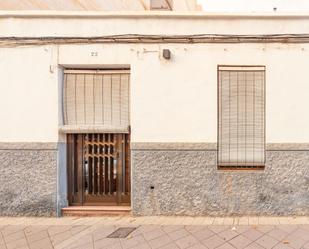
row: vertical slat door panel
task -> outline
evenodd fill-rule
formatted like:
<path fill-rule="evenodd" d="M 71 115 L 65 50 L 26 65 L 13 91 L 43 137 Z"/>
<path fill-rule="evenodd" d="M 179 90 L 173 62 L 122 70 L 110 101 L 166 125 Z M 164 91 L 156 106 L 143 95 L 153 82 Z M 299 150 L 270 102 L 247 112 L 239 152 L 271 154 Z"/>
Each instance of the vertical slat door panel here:
<path fill-rule="evenodd" d="M 94 73 L 82 73 L 78 72 L 74 73 L 74 69 L 64 74 L 63 95 L 63 103 L 64 125 L 73 126 L 105 126 L 112 130 L 114 128 L 127 129 L 123 131 L 128 133 L 129 129 L 129 73 L 116 73 L 102 72 L 98 74 Z"/>
<path fill-rule="evenodd" d="M 249 67 L 242 70 L 234 70 L 232 66 L 230 71 L 226 65 L 222 71 L 219 66 L 218 79 L 218 163 L 219 167 L 229 166 L 234 167 L 248 167 L 263 166 L 265 162 L 265 158 L 264 154 L 265 148 L 265 98 L 264 94 L 265 74 L 264 67 L 261 67 L 261 70 L 250 70 Z"/>
<path fill-rule="evenodd" d="M 95 124 L 95 104 L 95 100 L 94 96 L 96 91 L 97 93 L 97 89 L 94 88 L 94 75 L 92 75 L 86 74 L 88 75 L 84 75 L 84 85 L 85 83 L 84 89 L 84 93 L 85 97 L 84 102 L 84 112 L 85 118 L 84 123 L 88 125 Z"/>
<path fill-rule="evenodd" d="M 105 123 L 105 124 L 110 125 L 112 124 L 112 75 L 103 75 L 103 104 L 104 114 L 103 119 Z"/>
<path fill-rule="evenodd" d="M 69 134 L 67 138 L 68 142 L 68 150 L 69 204 L 74 205 L 129 205 L 130 201 L 130 167 L 129 148 L 129 134 L 97 134 L 91 133 L 89 134 Z"/>
<path fill-rule="evenodd" d="M 75 112 L 75 116 L 76 124 L 83 124 L 87 123 L 85 121 L 85 75 L 76 75 L 75 90 Z"/>

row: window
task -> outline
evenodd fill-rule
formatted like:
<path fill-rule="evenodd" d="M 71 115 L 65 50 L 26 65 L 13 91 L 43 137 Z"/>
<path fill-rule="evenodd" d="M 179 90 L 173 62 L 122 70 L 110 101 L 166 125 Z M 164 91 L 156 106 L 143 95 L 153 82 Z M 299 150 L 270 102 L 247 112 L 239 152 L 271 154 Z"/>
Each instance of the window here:
<path fill-rule="evenodd" d="M 153 10 L 172 10 L 172 0 L 150 0 L 150 9 Z"/>
<path fill-rule="evenodd" d="M 129 70 L 64 70 L 63 101 L 64 126 L 62 127 L 62 131 L 74 133 L 99 132 L 125 133 L 129 132 Z"/>
<path fill-rule="evenodd" d="M 263 169 L 265 162 L 265 71 L 265 66 L 219 66 L 218 69 L 218 169 L 247 169 L 251 168 L 258 169 Z"/>

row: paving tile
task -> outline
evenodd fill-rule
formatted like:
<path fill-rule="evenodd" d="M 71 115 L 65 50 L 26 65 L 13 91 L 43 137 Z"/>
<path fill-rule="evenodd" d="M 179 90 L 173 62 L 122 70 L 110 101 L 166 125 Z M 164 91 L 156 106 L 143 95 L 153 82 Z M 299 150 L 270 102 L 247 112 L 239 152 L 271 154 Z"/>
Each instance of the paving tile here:
<path fill-rule="evenodd" d="M 291 249 L 291 247 L 287 245 L 282 243 L 280 243 L 276 244 L 273 248 L 274 249 Z"/>
<path fill-rule="evenodd" d="M 11 234 L 19 232 L 23 232 L 23 228 L 24 230 L 25 226 L 20 226 L 12 225 L 8 225 L 10 226 L 6 226 L 1 232 L 4 237 L 5 237 Z"/>
<path fill-rule="evenodd" d="M 139 218 L 123 217 L 77 218 L 63 218 L 59 219 L 51 218 L 5 218 L 0 217 L 0 249 L 48 249 L 53 248 L 52 241 L 55 249 L 91 249 L 95 248 L 110 249 L 152 249 L 146 238 L 152 241 L 152 248 L 167 249 L 181 248 L 192 249 L 219 248 L 221 249 L 235 247 L 244 248 L 244 242 L 239 245 L 234 241 L 241 240 L 242 236 L 252 242 L 245 247 L 247 249 L 282 248 L 305 249 L 309 249 L 309 221 L 308 217 L 263 217 L 260 219 L 264 225 L 240 225 L 247 217 L 226 217 L 222 218 L 204 217 L 146 217 Z M 131 233 L 126 239 L 108 239 L 105 237 L 121 226 L 139 226 L 136 230 Z M 252 224 L 258 217 L 249 217 L 248 224 Z M 224 225 L 214 225 L 211 223 L 222 223 L 222 219 Z M 92 243 L 95 237 L 95 247 Z M 154 223 L 159 225 L 150 225 Z M 8 247 L 4 246 L 6 242 Z M 230 224 L 234 221 L 233 225 Z"/>
<path fill-rule="evenodd" d="M 143 243 L 138 245 L 137 245 L 131 248 L 132 249 L 151 249 L 151 248 L 148 243 Z M 170 248 L 175 249 L 173 247 Z M 168 247 L 165 248 L 168 249 Z"/>
<path fill-rule="evenodd" d="M 64 241 L 69 239 L 73 235 L 71 235 L 70 231 L 65 231 L 65 232 L 54 234 L 56 235 L 50 236 L 51 241 L 54 246 L 59 244 Z"/>
<path fill-rule="evenodd" d="M 290 236 L 290 235 L 286 237 L 281 243 L 287 244 L 289 246 L 295 249 L 299 249 L 303 247 L 302 246 L 307 242 L 301 238 L 293 236 Z"/>
<path fill-rule="evenodd" d="M 309 231 L 309 224 L 302 224 L 304 225 L 299 225 L 300 228 L 304 229 Z M 295 226 L 290 226 L 293 227 L 297 227 Z M 309 217 L 308 218 L 309 220 Z"/>
<path fill-rule="evenodd" d="M 206 249 L 208 248 L 200 243 L 199 243 L 197 244 L 196 244 L 190 247 L 186 248 L 187 249 Z"/>
<path fill-rule="evenodd" d="M 234 249 L 236 248 L 231 245 L 232 244 L 227 243 L 224 243 L 224 244 L 216 248 L 217 249 Z"/>
<path fill-rule="evenodd" d="M 243 225 L 239 226 L 234 226 L 230 229 L 233 230 L 239 234 L 241 234 L 245 232 L 251 228 L 252 228 L 252 226 L 246 225 Z"/>
<path fill-rule="evenodd" d="M 26 239 L 17 239 L 19 240 L 12 241 L 8 243 L 6 243 L 6 245 L 7 249 L 15 249 L 23 247 L 28 247 L 28 244 Z"/>
<path fill-rule="evenodd" d="M 162 226 L 162 230 L 167 233 L 174 232 L 172 231 L 181 230 L 179 229 L 183 228 L 183 226 L 175 225 L 165 225 L 167 226 Z"/>
<path fill-rule="evenodd" d="M 305 244 L 304 245 L 302 248 L 303 249 L 309 249 L 309 242 L 308 242 Z"/>
<path fill-rule="evenodd" d="M 207 248 L 212 249 L 218 247 L 223 244 L 225 243 L 225 241 L 217 235 L 215 235 L 203 241 L 202 242 Z"/>
<path fill-rule="evenodd" d="M 199 225 L 190 225 L 188 226 L 184 226 L 185 229 L 190 232 L 196 232 L 201 230 L 205 228 L 205 226 Z"/>
<path fill-rule="evenodd" d="M 61 226 L 53 225 L 55 226 L 51 226 L 48 228 L 48 232 L 50 236 L 54 236 L 54 235 L 68 231 L 73 227 L 69 226 Z"/>
<path fill-rule="evenodd" d="M 89 235 L 85 235 L 78 238 L 78 240 L 76 240 L 70 244 L 69 245 L 68 247 L 71 248 L 81 247 L 86 245 L 93 244 L 93 239 L 91 234 L 87 234 Z"/>
<path fill-rule="evenodd" d="M 90 227 L 91 226 L 87 226 L 79 225 L 77 226 L 73 226 L 70 231 L 72 235 L 78 234 L 79 233 Z"/>
<path fill-rule="evenodd" d="M 156 229 L 149 232 L 143 233 L 144 238 L 148 241 L 152 240 L 153 239 L 157 238 L 163 235 L 167 235 L 166 234 L 164 231 L 163 232 L 161 228 L 156 228 Z"/>
<path fill-rule="evenodd" d="M 137 229 L 133 231 L 128 235 L 127 239 L 128 238 L 132 238 L 137 236 L 142 235 L 142 232 Z"/>
<path fill-rule="evenodd" d="M 116 230 L 117 229 L 113 226 L 102 226 L 97 228 L 92 232 L 92 233 L 94 241 L 96 241 L 102 239 L 106 237 L 110 234 Z"/>
<path fill-rule="evenodd" d="M 49 236 L 47 230 L 42 230 L 44 231 L 40 231 L 36 233 L 32 233 L 28 235 L 26 233 L 26 237 L 29 243 L 40 240 L 45 238 L 49 238 Z"/>
<path fill-rule="evenodd" d="M 31 242 L 29 242 L 29 245 L 30 249 L 53 249 L 53 248 L 52 244 L 49 238 L 45 238 L 43 239 Z"/>
<path fill-rule="evenodd" d="M 116 245 L 116 246 L 120 245 L 121 246 L 119 239 L 109 238 L 104 238 L 100 240 L 94 242 L 94 247 L 95 249 L 108 248 Z"/>
<path fill-rule="evenodd" d="M 218 237 L 219 235 L 223 240 L 228 241 L 234 238 L 239 235 L 238 233 L 230 229 L 226 230 L 222 232 L 218 233 Z"/>
<path fill-rule="evenodd" d="M 209 229 L 215 233 L 219 233 L 226 230 L 230 228 L 232 226 L 220 225 L 222 226 L 218 225 L 211 225 L 207 227 L 209 228 Z"/>
<path fill-rule="evenodd" d="M 276 227 L 277 228 L 275 228 L 269 232 L 267 233 L 266 234 L 274 238 L 279 241 L 283 240 L 286 236 L 287 238 L 288 233 L 287 232 L 280 229 Z"/>
<path fill-rule="evenodd" d="M 194 232 L 192 232 L 192 234 L 197 240 L 201 241 L 206 239 L 214 235 L 215 233 L 207 228 L 205 226 L 204 229 Z"/>
<path fill-rule="evenodd" d="M 31 225 L 33 226 L 29 226 L 24 229 L 24 232 L 26 236 L 29 235 L 36 234 L 43 231 L 47 231 L 48 227 L 48 226 L 37 225 L 35 226 Z"/>
<path fill-rule="evenodd" d="M 250 244 L 246 247 L 244 248 L 247 249 L 264 249 L 262 246 L 254 242 Z"/>
<path fill-rule="evenodd" d="M 274 229 L 275 227 L 276 226 L 268 225 L 259 225 L 255 227 L 257 228 L 256 229 L 263 233 L 267 233 Z"/>
<path fill-rule="evenodd" d="M 0 245 L 5 244 L 4 238 L 3 237 L 0 231 Z"/>
<path fill-rule="evenodd" d="M 188 236 L 187 236 L 183 238 L 176 241 L 175 242 L 179 248 L 184 249 L 199 243 L 199 242 L 194 236 L 190 235 Z"/>
<path fill-rule="evenodd" d="M 249 239 L 249 240 L 254 241 L 263 236 L 263 233 L 255 229 L 251 228 L 249 229 L 243 233 L 242 234 Z"/>
<path fill-rule="evenodd" d="M 179 230 L 178 230 L 168 233 L 168 235 L 172 240 L 176 240 L 183 237 L 190 235 L 190 232 L 189 232 L 183 228 Z"/>
<path fill-rule="evenodd" d="M 122 249 L 120 242 L 115 242 L 114 244 L 107 246 L 100 247 L 96 248 L 95 246 L 95 249 Z M 79 249 L 83 249 L 85 248 L 81 248 Z"/>
<path fill-rule="evenodd" d="M 121 244 L 123 248 L 124 249 L 128 249 L 143 243 L 147 243 L 146 242 L 144 238 L 142 235 L 140 235 L 135 237 L 124 239 L 120 239 Z"/>
<path fill-rule="evenodd" d="M 158 225 L 145 225 L 141 226 L 137 229 L 143 233 L 149 232 L 154 230 L 158 229 Z"/>
<path fill-rule="evenodd" d="M 267 249 L 269 249 L 276 245 L 278 242 L 278 241 L 271 237 L 267 235 L 263 235 L 262 237 L 255 241 L 257 243 L 263 247 Z"/>
<path fill-rule="evenodd" d="M 151 248 L 156 249 L 164 246 L 172 242 L 172 241 L 169 237 L 168 235 L 164 234 L 152 240 L 148 241 L 148 245 L 149 244 Z"/>
<path fill-rule="evenodd" d="M 240 235 L 230 240 L 229 243 L 235 247 L 236 248 L 244 248 L 249 245 L 249 244 L 253 242 L 244 236 L 242 235 Z"/>
<path fill-rule="evenodd" d="M 305 240 L 309 240 L 309 231 L 302 228 L 300 228 L 296 229 L 294 232 L 290 233 L 292 234 L 296 237 L 297 237 L 301 238 Z"/>
<path fill-rule="evenodd" d="M 69 248 L 66 249 L 93 249 L 94 248 L 92 243 L 87 243 L 89 244 L 83 244 L 83 245 Z M 121 249 L 121 246 L 120 248 L 118 244 L 117 247 L 118 245 L 118 249 Z"/>
<path fill-rule="evenodd" d="M 296 230 L 297 228 L 298 230 L 298 226 L 296 225 L 292 226 L 294 225 L 280 225 L 276 226 L 277 228 L 286 232 L 289 234 Z"/>
<path fill-rule="evenodd" d="M 164 246 L 159 248 L 160 249 L 179 249 L 179 247 L 173 242 L 171 243 L 170 243 Z M 143 249 L 145 248 L 140 248 Z"/>
<path fill-rule="evenodd" d="M 4 235 L 4 241 L 7 243 L 13 242 L 17 240 L 26 239 L 25 235 L 23 231 L 19 231 L 17 232 L 11 233 L 7 235 Z"/>

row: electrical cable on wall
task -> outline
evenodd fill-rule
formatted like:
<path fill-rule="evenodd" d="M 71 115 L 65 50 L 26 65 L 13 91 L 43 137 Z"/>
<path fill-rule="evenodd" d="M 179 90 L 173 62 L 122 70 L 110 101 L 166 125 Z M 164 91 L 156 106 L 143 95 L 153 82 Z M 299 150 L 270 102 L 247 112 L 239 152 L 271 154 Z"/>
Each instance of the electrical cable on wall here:
<path fill-rule="evenodd" d="M 309 34 L 287 34 L 245 35 L 223 34 L 205 34 L 183 35 L 154 35 L 132 34 L 125 34 L 121 35 L 113 35 L 89 37 L 61 37 L 57 36 L 51 37 L 52 36 L 42 37 L 0 37 L 0 47 L 27 46 L 57 44 L 59 45 L 64 44 L 90 44 L 113 43 L 186 43 L 309 43 Z"/>

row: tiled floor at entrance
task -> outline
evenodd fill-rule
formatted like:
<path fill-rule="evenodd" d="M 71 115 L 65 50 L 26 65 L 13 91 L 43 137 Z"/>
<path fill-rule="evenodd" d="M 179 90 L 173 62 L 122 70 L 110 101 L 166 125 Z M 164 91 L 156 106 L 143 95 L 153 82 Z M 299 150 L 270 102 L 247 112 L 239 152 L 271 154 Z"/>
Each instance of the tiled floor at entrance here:
<path fill-rule="evenodd" d="M 60 249 L 97 249 L 101 248 L 112 249 L 200 249 L 210 249 L 217 248 L 222 249 L 245 248 L 251 249 L 276 248 L 282 248 L 309 249 L 309 217 L 227 217 L 223 218 L 203 217 L 125 217 L 99 217 L 79 218 L 75 217 L 55 218 L 0 218 L 0 249 L 47 249 L 51 248 Z M 127 238 L 108 238 L 106 237 L 120 227 L 137 227 Z"/>

